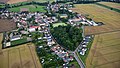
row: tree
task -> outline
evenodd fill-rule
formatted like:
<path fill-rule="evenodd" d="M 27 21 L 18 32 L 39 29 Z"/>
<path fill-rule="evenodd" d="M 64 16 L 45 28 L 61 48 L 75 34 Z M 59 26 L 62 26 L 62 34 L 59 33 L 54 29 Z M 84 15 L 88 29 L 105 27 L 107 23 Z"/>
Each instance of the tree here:
<path fill-rule="evenodd" d="M 60 26 L 53 28 L 51 32 L 53 36 L 59 44 L 66 48 L 70 50 L 75 50 L 75 49 L 79 44 L 82 40 L 82 29 L 75 27 L 74 27 L 70 25 L 66 26 Z"/>

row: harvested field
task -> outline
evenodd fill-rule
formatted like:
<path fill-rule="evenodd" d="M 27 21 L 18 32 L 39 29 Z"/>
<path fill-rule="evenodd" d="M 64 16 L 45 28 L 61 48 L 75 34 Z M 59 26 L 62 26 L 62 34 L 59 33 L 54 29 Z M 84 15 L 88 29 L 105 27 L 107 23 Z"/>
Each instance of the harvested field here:
<path fill-rule="evenodd" d="M 22 2 L 30 1 L 43 2 L 47 2 L 48 0 L 0 0 L 0 2 L 9 3 L 7 4 L 12 4 Z M 55 1 L 53 0 L 49 0 L 51 2 Z"/>
<path fill-rule="evenodd" d="M 1 2 L 5 3 L 9 1 L 7 0 L 0 0 L 0 2 Z"/>
<path fill-rule="evenodd" d="M 3 19 L 5 20 L 1 19 L 0 20 L 0 32 L 10 31 L 16 28 L 16 26 L 15 22 L 14 22 L 11 20 Z"/>
<path fill-rule="evenodd" d="M 0 64 L 0 68 L 42 68 L 36 53 L 34 44 L 30 43 L 28 43 L 23 45 L 22 45 L 10 48 L 4 49 L 0 52 L 0 62 L 1 60 Z"/>
<path fill-rule="evenodd" d="M 120 9 L 120 4 L 119 3 L 109 2 L 97 2 L 99 3 L 113 8 Z"/>
<path fill-rule="evenodd" d="M 2 41 L 3 37 L 3 33 L 0 33 L 0 42 Z M 2 49 L 2 45 L 0 44 L 0 52 Z"/>
<path fill-rule="evenodd" d="M 100 26 L 96 26 L 88 27 L 90 26 L 85 27 L 85 34 L 87 35 L 94 34 L 98 34 L 110 32 L 119 31 L 120 29 L 120 13 L 114 12 L 116 11 L 109 10 L 106 8 L 104 8 L 100 6 L 98 6 L 94 4 L 77 4 L 79 5 L 74 5 L 77 7 L 72 9 L 72 10 L 82 14 L 89 15 L 88 17 L 93 19 L 94 21 L 98 22 L 102 22 L 106 25 Z"/>
<path fill-rule="evenodd" d="M 87 68 L 120 68 L 120 41 L 119 43 L 120 39 L 120 31 L 116 32 L 106 33 L 105 34 L 95 35 L 95 38 L 91 48 L 88 56 L 86 60 L 86 64 Z"/>

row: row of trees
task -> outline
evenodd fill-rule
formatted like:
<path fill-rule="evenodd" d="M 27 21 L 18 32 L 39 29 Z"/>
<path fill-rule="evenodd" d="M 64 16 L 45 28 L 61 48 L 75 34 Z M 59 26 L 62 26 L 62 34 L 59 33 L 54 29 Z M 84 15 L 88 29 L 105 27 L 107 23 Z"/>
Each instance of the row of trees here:
<path fill-rule="evenodd" d="M 76 48 L 82 40 L 82 29 L 74 27 L 70 25 L 66 26 L 59 26 L 52 29 L 51 28 L 51 32 L 53 36 L 57 41 L 58 43 L 64 47 L 69 50 L 75 50 Z"/>

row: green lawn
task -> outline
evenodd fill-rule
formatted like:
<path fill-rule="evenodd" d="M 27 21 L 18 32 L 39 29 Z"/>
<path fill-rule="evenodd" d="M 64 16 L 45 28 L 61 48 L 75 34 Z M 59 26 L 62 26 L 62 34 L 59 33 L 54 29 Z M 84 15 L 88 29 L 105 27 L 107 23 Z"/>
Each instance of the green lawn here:
<path fill-rule="evenodd" d="M 0 4 L 0 8 L 4 8 L 6 6 L 4 4 Z"/>
<path fill-rule="evenodd" d="M 54 22 L 53 27 L 58 27 L 60 25 L 66 26 L 68 24 L 62 23 L 55 23 Z"/>
<path fill-rule="evenodd" d="M 31 12 L 41 11 L 39 12 L 45 12 L 44 8 L 46 8 L 44 6 L 34 5 L 25 5 L 27 6 L 23 6 L 12 8 L 11 8 L 8 10 L 15 12 L 19 12 L 21 8 L 29 8 L 27 9 Z"/>
<path fill-rule="evenodd" d="M 17 40 L 14 41 L 11 41 L 11 44 L 12 46 L 17 45 L 24 43 L 28 42 L 27 41 L 27 39 L 25 38 Z"/>
<path fill-rule="evenodd" d="M 56 0 L 33 0 L 31 1 L 40 2 L 48 2 L 46 1 L 52 2 Z"/>

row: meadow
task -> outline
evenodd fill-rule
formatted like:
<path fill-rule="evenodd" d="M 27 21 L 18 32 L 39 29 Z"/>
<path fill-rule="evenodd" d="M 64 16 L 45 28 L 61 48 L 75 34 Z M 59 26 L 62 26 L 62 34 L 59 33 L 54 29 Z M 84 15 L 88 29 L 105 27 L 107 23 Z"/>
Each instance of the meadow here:
<path fill-rule="evenodd" d="M 44 8 L 46 8 L 44 6 L 34 5 L 27 5 L 18 7 L 10 8 L 8 9 L 11 11 L 16 12 L 20 12 L 22 8 L 28 9 L 28 11 L 33 12 L 39 11 L 40 12 L 45 12 Z"/>

